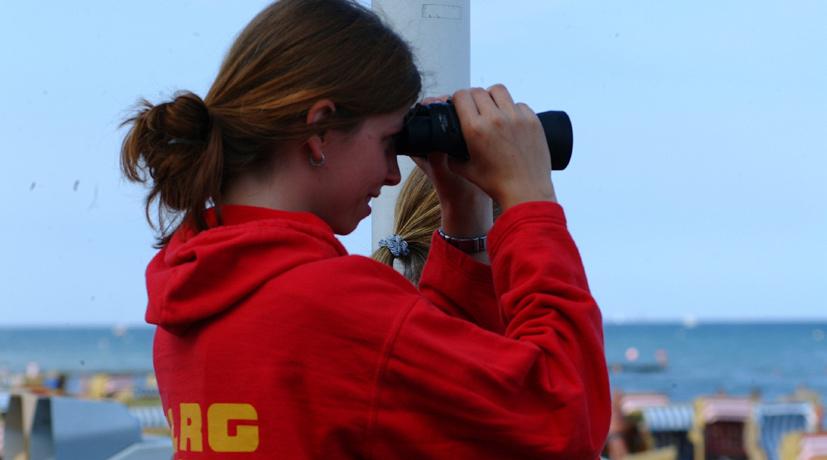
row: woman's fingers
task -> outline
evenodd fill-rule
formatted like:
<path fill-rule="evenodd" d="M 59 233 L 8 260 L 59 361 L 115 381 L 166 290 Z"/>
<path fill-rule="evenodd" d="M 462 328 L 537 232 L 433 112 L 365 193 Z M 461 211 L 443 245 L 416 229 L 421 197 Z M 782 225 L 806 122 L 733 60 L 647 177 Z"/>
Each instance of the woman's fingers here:
<path fill-rule="evenodd" d="M 484 116 L 495 116 L 499 111 L 499 110 L 490 93 L 484 89 L 480 88 L 471 88 L 471 95 L 477 107 L 480 114 Z"/>
<path fill-rule="evenodd" d="M 525 201 L 554 200 L 553 187 L 550 178 L 550 157 L 541 126 L 532 110 L 526 104 L 515 104 L 508 90 L 503 85 L 495 85 L 487 90 L 476 88 L 456 92 L 454 101 L 471 160 L 463 163 L 449 162 L 449 169 L 471 181 L 506 208 Z"/>
<path fill-rule="evenodd" d="M 515 114 L 515 104 L 511 95 L 504 85 L 500 84 L 495 84 L 487 89 L 498 108 L 510 114 Z"/>
<path fill-rule="evenodd" d="M 453 103 L 459 117 L 461 123 L 465 121 L 478 117 L 480 113 L 472 96 L 471 95 L 470 90 L 464 89 L 456 92 L 453 97 Z"/>

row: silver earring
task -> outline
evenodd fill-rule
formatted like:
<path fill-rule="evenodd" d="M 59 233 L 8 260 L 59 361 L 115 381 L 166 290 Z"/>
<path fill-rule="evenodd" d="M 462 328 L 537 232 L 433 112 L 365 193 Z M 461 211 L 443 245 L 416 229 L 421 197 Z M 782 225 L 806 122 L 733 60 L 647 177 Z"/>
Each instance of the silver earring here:
<path fill-rule="evenodd" d="M 323 151 L 322 153 L 321 151 L 321 160 L 318 161 L 314 160 L 313 156 L 311 154 L 309 157 L 309 161 L 312 167 L 319 167 L 325 164 L 326 158 Z"/>

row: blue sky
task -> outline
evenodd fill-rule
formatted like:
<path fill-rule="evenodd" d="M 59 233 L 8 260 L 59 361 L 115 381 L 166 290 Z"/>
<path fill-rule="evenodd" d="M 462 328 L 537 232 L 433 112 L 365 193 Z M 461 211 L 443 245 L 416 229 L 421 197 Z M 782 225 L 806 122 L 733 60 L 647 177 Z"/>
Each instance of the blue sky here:
<path fill-rule="evenodd" d="M 827 3 L 820 1 L 628 2 L 474 0 L 471 13 L 471 84 L 485 86 L 501 82 L 537 110 L 564 109 L 572 116 L 575 132 L 574 158 L 569 168 L 552 176 L 589 274 L 592 289 L 608 320 L 753 319 L 827 319 L 827 26 Z M 158 102 L 182 88 L 205 94 L 233 37 L 266 1 L 24 2 L 0 1 L 0 135 L 2 139 L 0 181 L 5 221 L 0 228 L 4 248 L 0 270 L 0 324 L 86 324 L 141 323 L 146 299 L 142 272 L 152 253 L 152 235 L 142 216 L 143 190 L 120 179 L 117 154 L 123 134 L 117 127 L 139 96 Z M 371 241 L 368 221 L 343 241 L 352 253 L 366 254 Z"/>

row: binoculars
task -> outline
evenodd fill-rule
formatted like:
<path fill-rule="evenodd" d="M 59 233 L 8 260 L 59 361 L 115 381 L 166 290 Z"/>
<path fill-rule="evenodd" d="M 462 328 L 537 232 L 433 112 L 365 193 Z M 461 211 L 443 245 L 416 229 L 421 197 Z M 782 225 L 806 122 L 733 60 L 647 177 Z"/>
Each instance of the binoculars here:
<path fill-rule="evenodd" d="M 449 99 L 447 103 L 440 102 L 427 105 L 418 104 L 409 111 L 405 118 L 403 130 L 396 137 L 397 152 L 402 155 L 425 157 L 430 152 L 438 151 L 443 152 L 456 159 L 466 161 L 470 158 L 455 108 Z M 572 125 L 567 114 L 561 111 L 547 111 L 536 114 L 543 127 L 550 152 L 552 170 L 564 170 L 568 165 L 571 158 L 573 143 Z"/>

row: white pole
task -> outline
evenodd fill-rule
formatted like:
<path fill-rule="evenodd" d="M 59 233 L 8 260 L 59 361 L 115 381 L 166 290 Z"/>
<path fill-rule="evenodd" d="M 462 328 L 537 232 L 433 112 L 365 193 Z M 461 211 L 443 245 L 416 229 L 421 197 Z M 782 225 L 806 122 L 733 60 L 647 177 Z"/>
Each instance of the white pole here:
<path fill-rule="evenodd" d="M 470 0 L 372 0 L 372 9 L 411 45 L 423 77 L 423 92 L 425 96 L 449 95 L 457 90 L 470 86 Z M 372 237 L 371 252 L 377 249 L 379 240 L 393 233 L 394 207 L 401 187 L 384 187 L 381 196 L 372 202 Z M 409 157 L 399 156 L 402 183 L 416 165 Z"/>

